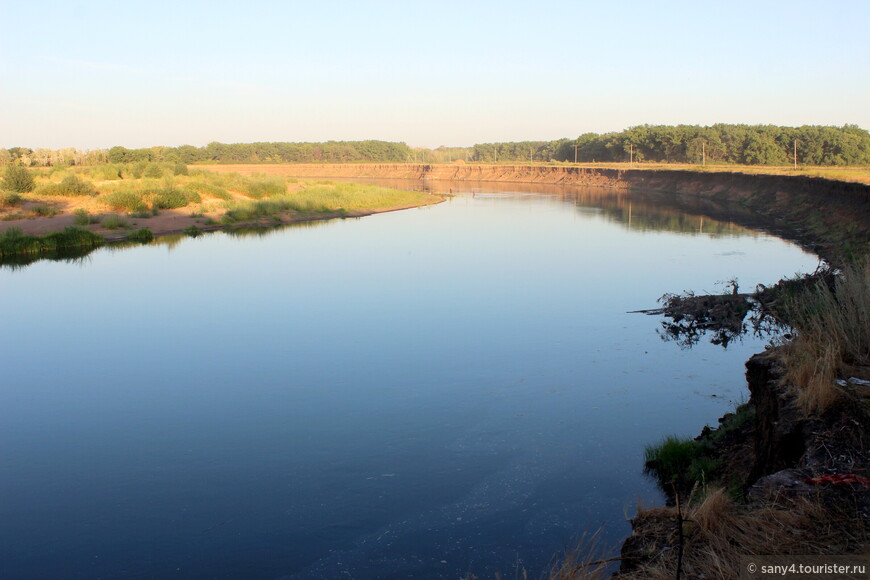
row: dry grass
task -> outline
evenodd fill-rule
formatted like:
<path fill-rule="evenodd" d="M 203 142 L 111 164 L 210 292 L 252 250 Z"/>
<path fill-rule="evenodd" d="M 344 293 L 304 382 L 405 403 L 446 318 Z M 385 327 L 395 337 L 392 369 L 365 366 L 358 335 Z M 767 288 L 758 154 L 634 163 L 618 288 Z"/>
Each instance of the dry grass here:
<path fill-rule="evenodd" d="M 836 381 L 849 376 L 866 376 L 870 369 L 870 260 L 866 259 L 862 263 L 846 266 L 836 279 L 832 287 L 821 281 L 790 300 L 786 308 L 788 321 L 795 329 L 797 337 L 783 347 L 783 359 L 787 370 L 783 380 L 797 389 L 797 402 L 806 413 L 821 412 L 839 399 L 842 392 Z"/>
<path fill-rule="evenodd" d="M 610 571 L 616 558 L 608 558 L 600 543 L 601 528 L 594 533 L 582 536 L 573 549 L 565 554 L 562 560 L 552 566 L 547 576 L 548 580 L 602 580 L 610 577 Z"/>
<path fill-rule="evenodd" d="M 734 503 L 723 489 L 715 489 L 687 509 L 683 525 L 684 543 L 682 570 L 684 578 L 716 578 L 727 580 L 740 578 L 739 562 L 741 557 L 752 554 L 787 555 L 823 554 L 843 554 L 865 535 L 865 530 L 856 528 L 854 521 L 844 522 L 848 515 L 831 512 L 812 498 L 782 499 L 778 502 L 753 507 Z M 678 540 L 676 510 L 672 508 L 660 508 L 637 516 L 650 519 L 658 528 L 656 552 L 647 564 L 621 577 L 626 579 L 671 580 L 676 577 Z"/>

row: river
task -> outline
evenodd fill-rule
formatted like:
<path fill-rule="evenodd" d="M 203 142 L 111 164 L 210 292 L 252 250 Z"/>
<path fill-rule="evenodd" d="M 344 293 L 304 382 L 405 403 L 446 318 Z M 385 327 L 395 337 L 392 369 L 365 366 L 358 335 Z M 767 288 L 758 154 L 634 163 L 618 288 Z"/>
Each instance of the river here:
<path fill-rule="evenodd" d="M 702 341 L 689 350 L 660 337 L 660 318 L 628 312 L 652 307 L 664 292 L 723 290 L 722 281 L 737 278 L 743 290 L 817 267 L 817 257 L 773 236 L 694 214 L 665 196 L 539 186 L 453 185 L 454 198 L 433 207 L 244 234 L 220 232 L 194 238 L 168 237 L 130 249 L 103 248 L 81 259 L 0 268 L 0 365 L 0 578 L 458 578 L 470 572 L 482 578 L 527 569 L 534 578 L 582 533 L 600 529 L 603 544 L 617 547 L 639 500 L 649 506 L 663 501 L 653 482 L 642 473 L 643 447 L 668 435 L 692 436 L 746 398 L 743 362 L 768 339 L 748 336 L 724 348 Z"/>

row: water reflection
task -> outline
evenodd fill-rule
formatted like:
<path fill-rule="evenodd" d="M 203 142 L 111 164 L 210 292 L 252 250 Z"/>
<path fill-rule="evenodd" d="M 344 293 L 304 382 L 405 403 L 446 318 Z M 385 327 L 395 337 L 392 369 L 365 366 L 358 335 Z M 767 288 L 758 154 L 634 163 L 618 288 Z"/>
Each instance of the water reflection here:
<path fill-rule="evenodd" d="M 708 337 L 711 344 L 720 346 L 724 349 L 736 341 L 741 342 L 746 335 L 759 339 L 770 339 L 784 332 L 788 328 L 774 317 L 756 297 L 743 294 L 706 295 L 698 296 L 688 293 L 683 295 L 666 295 L 661 298 L 665 306 L 661 309 L 645 312 L 649 314 L 662 315 L 661 327 L 657 332 L 663 341 L 676 343 L 682 348 L 687 349 L 697 345 L 702 338 Z"/>

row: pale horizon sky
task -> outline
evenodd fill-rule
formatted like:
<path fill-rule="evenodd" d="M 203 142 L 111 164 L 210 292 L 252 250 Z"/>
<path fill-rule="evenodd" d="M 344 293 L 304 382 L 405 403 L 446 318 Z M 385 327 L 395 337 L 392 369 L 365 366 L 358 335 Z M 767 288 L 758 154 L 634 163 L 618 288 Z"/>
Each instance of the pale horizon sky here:
<path fill-rule="evenodd" d="M 381 1 L 314 3 L 290 1 L 124 3 L 99 1 L 26 3 L 0 0 L 4 23 L 0 49 L 0 147 L 96 148 L 268 141 L 389 140 L 427 147 L 462 146 L 495 141 L 545 140 L 619 130 L 639 124 L 699 124 L 856 125 L 870 129 L 870 2 L 863 0 L 817 2 L 739 1 L 716 5 L 696 2 L 493 1 L 428 3 Z"/>

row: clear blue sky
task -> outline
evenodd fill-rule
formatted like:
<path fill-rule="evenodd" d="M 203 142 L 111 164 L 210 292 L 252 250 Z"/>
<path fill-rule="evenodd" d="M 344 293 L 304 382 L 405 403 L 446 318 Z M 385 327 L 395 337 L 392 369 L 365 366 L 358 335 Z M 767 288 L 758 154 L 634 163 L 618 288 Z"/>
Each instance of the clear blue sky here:
<path fill-rule="evenodd" d="M 381 139 L 406 142 L 413 146 L 468 145 L 479 142 L 574 137 L 582 133 L 613 131 L 640 124 L 768 123 L 786 125 L 854 123 L 870 129 L 870 4 L 869 0 L 685 2 L 483 1 L 357 1 L 137 2 L 0 0 L 0 146 L 101 148 L 117 145 L 132 147 L 228 142 Z"/>

